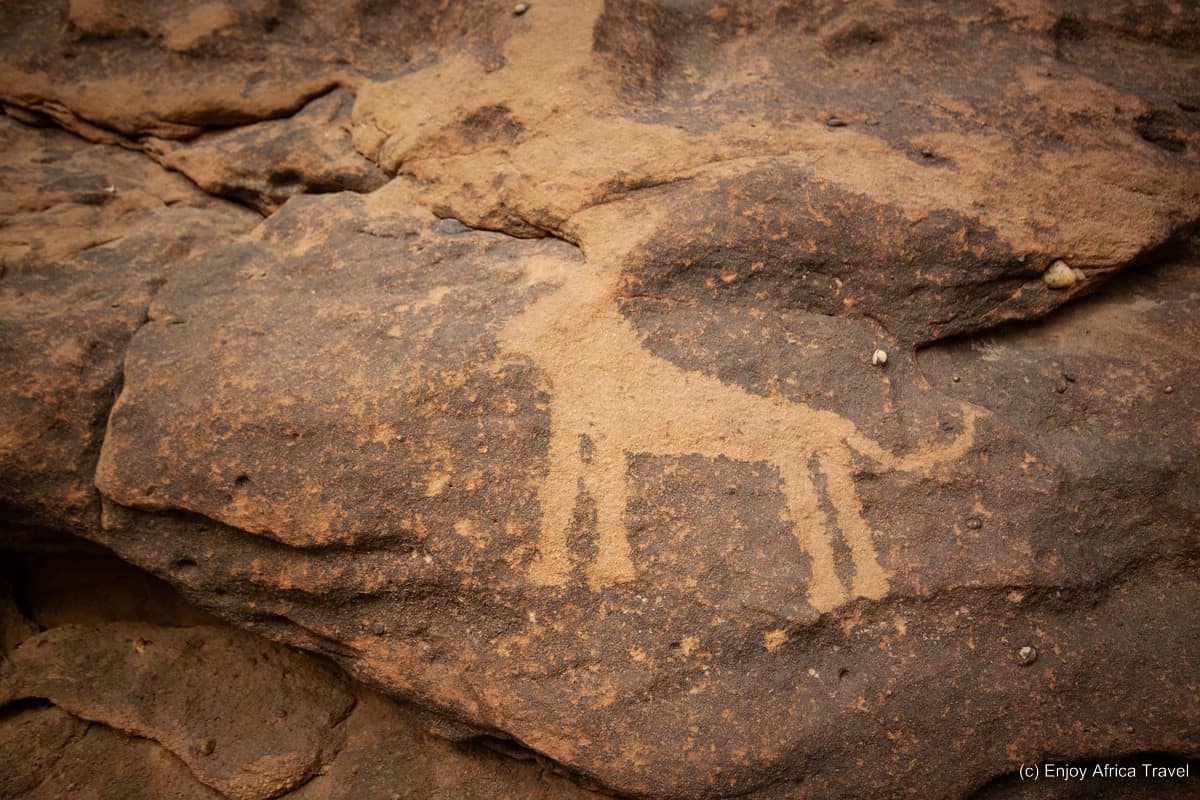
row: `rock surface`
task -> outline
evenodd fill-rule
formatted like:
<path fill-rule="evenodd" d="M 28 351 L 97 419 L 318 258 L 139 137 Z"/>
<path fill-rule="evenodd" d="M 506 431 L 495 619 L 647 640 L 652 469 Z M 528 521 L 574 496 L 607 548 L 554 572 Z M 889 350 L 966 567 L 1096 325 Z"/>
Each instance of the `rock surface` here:
<path fill-rule="evenodd" d="M 108 1 L 22 8 L 0 42 L 0 96 L 17 122 L 4 120 L 7 200 L 0 319 L 6 331 L 0 497 L 9 524 L 78 533 L 173 583 L 198 606 L 260 634 L 330 656 L 360 681 L 443 714 L 444 733 L 511 741 L 615 792 L 648 797 L 962 797 L 1031 761 L 1153 752 L 1183 758 L 1200 754 L 1197 451 L 1199 258 L 1192 240 L 1200 216 L 1200 11 L 1157 2 L 896 4 L 661 2 L 537 3 L 518 16 L 505 4 L 420 3 L 406 12 L 346 6 L 325 17 L 299 5 L 210 3 L 198 9 Z M 269 217 L 209 197 L 154 161 Z M 27 125 L 48 118 L 99 145 Z M 173 77 L 153 86 L 130 79 L 153 67 Z M 127 201 L 114 169 L 146 188 Z"/>
<path fill-rule="evenodd" d="M 250 213 L 206 195 L 134 153 L 88 144 L 60 131 L 31 129 L 3 116 L 0 120 L 4 167 L 0 174 L 0 260 L 0 421 L 0 516 L 11 523 L 78 532 L 96 529 L 99 508 L 94 489 L 94 471 L 108 413 L 120 387 L 125 345 L 145 318 L 147 302 L 183 256 L 209 243 L 245 232 L 257 218 Z"/>
<path fill-rule="evenodd" d="M 381 187 L 389 178 L 381 169 L 354 150 L 348 134 L 349 114 L 354 98 L 344 90 L 336 90 L 311 101 L 291 117 L 215 132 L 183 142 L 161 139 L 148 139 L 145 150 L 165 167 L 181 172 L 207 192 L 242 202 L 265 214 L 273 212 L 290 197 L 300 193 L 367 192 Z"/>
<path fill-rule="evenodd" d="M 0 798 L 260 798 L 277 797 L 334 800 L 380 797 L 440 800 L 582 800 L 597 796 L 545 772 L 525 753 L 525 763 L 502 757 L 477 744 L 455 745 L 424 734 L 432 718 L 363 688 L 350 686 L 328 663 L 227 627 L 189 606 L 163 584 L 109 557 L 77 556 L 67 559 L 13 558 L 1 600 L 29 611 L 24 634 L 0 653 L 0 694 L 6 707 L 0 718 Z"/>
<path fill-rule="evenodd" d="M 353 708 L 353 698 L 336 676 L 314 667 L 309 660 L 244 636 L 204 626 L 182 629 L 142 624 L 111 623 L 102 625 L 62 625 L 18 647 L 11 659 L 12 680 L 6 680 L 1 699 L 45 698 L 74 715 L 143 737 L 157 740 L 186 763 L 201 780 L 234 800 L 262 800 L 275 796 L 312 777 L 332 757 L 331 735 Z M 214 681 L 199 706 L 193 684 L 206 675 L 227 675 L 230 682 Z"/>
<path fill-rule="evenodd" d="M 125 736 L 109 728 L 89 724 L 53 707 L 35 707 L 18 709 L 0 722 L 0 741 L 4 746 L 6 775 L 0 780 L 0 797 L 52 800 L 87 792 L 86 796 L 105 798 L 109 797 L 219 800 L 222 795 L 198 782 L 175 756 L 148 740 Z"/>

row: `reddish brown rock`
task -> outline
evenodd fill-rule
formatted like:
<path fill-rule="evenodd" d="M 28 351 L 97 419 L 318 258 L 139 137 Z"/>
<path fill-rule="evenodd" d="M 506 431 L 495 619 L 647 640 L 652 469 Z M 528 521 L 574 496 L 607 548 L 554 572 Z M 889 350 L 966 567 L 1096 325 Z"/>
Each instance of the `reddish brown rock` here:
<path fill-rule="evenodd" d="M 649 187 L 694 179 L 723 164 L 736 175 L 754 172 L 763 161 L 809 172 L 815 181 L 897 204 L 910 223 L 952 209 L 999 233 L 1016 255 L 1049 250 L 1088 272 L 1104 272 L 1126 261 L 1177 225 L 1195 220 L 1200 199 L 1193 175 L 1200 142 L 1195 114 L 1184 110 L 1195 90 L 1196 9 L 1132 3 L 1054 9 L 1034 4 L 962 2 L 925 11 L 915 6 L 735 2 L 671 3 L 542 3 L 500 47 L 506 66 L 495 71 L 466 56 L 447 55 L 430 68 L 361 86 L 355 112 L 357 145 L 386 169 L 415 176 L 427 200 L 472 224 L 528 235 L 541 228 L 580 238 L 574 218 L 582 209 Z M 802 189 L 795 209 L 804 214 Z"/>
<path fill-rule="evenodd" d="M 399 705 L 363 687 L 354 688 L 353 709 L 333 720 L 319 711 L 345 699 L 346 683 L 329 680 L 329 667 L 310 657 L 221 626 L 185 603 L 163 583 L 110 557 L 75 555 L 63 569 L 63 559 L 13 558 L 5 566 L 20 590 L 0 593 L 6 607 L 19 605 L 50 630 L 25 634 L 20 650 L 0 653 L 0 682 L 17 693 L 54 694 L 56 706 L 28 698 L 4 706 L 0 724 L 0 798 L 54 798 L 82 791 L 101 797 L 160 798 L 213 798 L 263 795 L 329 800 L 387 797 L 490 800 L 580 800 L 597 796 L 547 772 L 529 753 L 508 747 L 521 761 L 493 752 L 485 739 L 455 744 L 428 736 L 431 725 L 447 731 L 447 722 Z M 126 644 L 134 631 L 148 650 L 186 641 L 188 645 L 172 663 L 153 663 L 154 658 L 138 658 L 137 690 L 119 691 L 132 676 L 120 666 L 110 676 L 112 650 Z M 220 781 L 224 794 L 206 786 L 225 763 L 256 752 L 271 754 L 277 787 L 266 787 L 269 770 L 254 770 L 260 788 Z M 303 741 L 323 743 L 322 766 L 315 776 L 306 760 L 289 757 Z M 195 757 L 178 758 L 179 728 L 212 735 L 199 740 Z M 126 712 L 130 703 L 151 702 L 137 711 L 132 725 Z M 131 727 L 151 738 L 126 735 Z M 222 650 L 231 658 L 206 658 Z M 5 631 L 12 629 L 11 615 L 5 615 Z M 285 783 L 297 788 L 276 793 Z"/>
<path fill-rule="evenodd" d="M 198 191 L 180 177 L 166 173 L 143 157 L 111 147 L 89 145 L 63 132 L 32 129 L 0 116 L 4 166 L 0 178 L 0 383 L 0 517 L 14 523 L 82 533 L 98 525 L 98 505 L 93 486 L 95 464 L 109 411 L 120 386 L 125 344 L 144 320 L 150 297 L 179 263 L 208 244 L 240 234 L 254 223 L 256 216 Z"/>
<path fill-rule="evenodd" d="M 598 800 L 602 796 L 576 785 L 566 777 L 548 771 L 528 752 L 501 741 L 483 739 L 456 745 L 424 733 L 431 723 L 427 716 L 407 710 L 373 692 L 360 691 L 358 705 L 344 724 L 345 745 L 329 769 L 287 796 L 300 800 L 355 800 L 359 798 L 398 797 L 416 800 Z"/>
<path fill-rule="evenodd" d="M 0 743 L 3 747 L 4 774 L 0 779 L 0 797 L 27 800 L 56 800 L 65 796 L 120 797 L 135 800 L 217 800 L 223 796 L 196 780 L 180 760 L 152 741 L 123 735 L 104 726 L 90 725 L 54 707 L 17 709 L 0 720 Z"/>
<path fill-rule="evenodd" d="M 353 709 L 353 698 L 335 674 L 303 658 L 234 632 L 221 632 L 203 627 L 173 628 L 127 623 L 60 626 L 23 642 L 12 654 L 1 679 L 3 703 L 31 696 L 45 698 L 74 715 L 158 742 L 180 758 L 201 781 L 234 800 L 260 800 L 297 787 L 328 763 L 338 748 L 336 725 Z M 198 692 L 193 685 L 207 675 L 228 675 Z"/>
<path fill-rule="evenodd" d="M 151 138 L 146 145 L 147 151 L 164 166 L 181 172 L 207 192 L 243 202 L 266 214 L 273 212 L 290 197 L 302 193 L 327 193 L 343 191 L 370 192 L 386 183 L 387 175 L 352 148 L 347 128 L 353 96 L 343 90 L 337 90 L 312 101 L 294 115 L 286 119 L 268 121 L 201 136 L 185 142 Z"/>
<path fill-rule="evenodd" d="M 250 82 L 234 71 L 197 93 L 214 69 L 243 61 L 258 7 L 178 48 L 174 8 L 80 18 L 67 30 L 18 25 L 28 41 L 55 42 L 31 68 L 18 58 L 8 103 L 47 114 L 86 135 L 149 147 L 206 186 L 272 210 L 271 164 L 245 167 L 257 151 L 302 160 L 297 189 L 319 190 L 318 172 L 347 154 L 310 144 L 338 124 L 316 110 L 179 145 L 144 141 L 286 114 L 334 82 L 354 89 L 352 144 L 396 180 L 370 194 L 294 195 L 248 236 L 235 231 L 171 266 L 128 350 L 96 473 L 104 525 L 77 529 L 180 587 L 194 602 L 253 631 L 331 656 L 358 678 L 442 713 L 472 735 L 512 741 L 617 792 L 654 797 L 961 797 L 1028 762 L 1152 752 L 1182 759 L 1197 754 L 1197 485 L 1195 254 L 1187 248 L 1200 218 L 1194 8 L 1139 1 L 1085 6 L 968 2 L 942 6 L 742 3 L 542 2 L 518 16 L 499 6 L 446 15 L 403 66 L 378 39 L 314 40 L 321 22 L 290 16 L 264 48 L 264 73 Z M 179 80 L 106 113 L 127 72 L 149 62 L 180 65 Z M 62 58 L 74 29 L 106 30 L 104 67 Z M 37 472 L 8 503 L 13 513 L 70 527 L 41 511 Z M 49 78 L 85 68 L 103 76 L 93 88 L 48 89 Z M 1102 296 L 1035 327 L 996 328 L 1039 318 L 1110 283 Z M 1119 270 L 1145 270 L 1153 280 L 1110 278 Z M 1073 282 L 1043 279 L 1060 260 Z M 369 8 L 345 12 L 368 30 Z M 73 380 L 61 364 L 36 373 Z"/>
<path fill-rule="evenodd" d="M 613 295 L 653 257 L 661 196 L 638 205 L 651 246 L 612 245 L 631 254 L 623 272 L 606 266 L 606 245 L 582 257 L 565 244 L 470 232 L 403 205 L 395 187 L 370 197 L 292 201 L 263 225 L 260 240 L 210 251 L 203 286 L 178 279 L 162 289 L 127 359 L 127 384 L 113 415 L 98 478 L 108 503 L 103 541 L 127 558 L 181 583 L 195 600 L 260 632 L 324 652 L 378 685 L 429 701 L 473 726 L 503 733 L 617 790 L 678 798 L 752 790 L 767 798 L 792 792 L 760 776 L 787 773 L 820 795 L 856 796 L 864 779 L 833 766 L 864 756 L 879 766 L 868 791 L 937 783 L 939 794 L 958 795 L 1024 760 L 1098 752 L 1191 752 L 1189 682 L 1197 654 L 1179 645 L 1195 553 L 1189 413 L 1164 415 L 1182 427 L 1139 447 L 1150 409 L 1124 402 L 1126 384 L 1104 381 L 1106 421 L 1066 447 L 1024 407 L 994 402 L 999 387 L 1030 380 L 1029 402 L 1061 403 L 1054 384 L 1037 388 L 1025 358 L 1000 382 L 970 380 L 985 394 L 955 399 L 965 384 L 924 378 L 904 341 L 863 320 L 826 318 L 814 344 L 801 345 L 812 314 L 771 307 L 783 288 L 721 295 L 722 277 L 687 272 L 670 286 L 714 289 L 688 300 Z M 1186 311 L 1193 291 L 1177 287 L 1124 331 L 1160 328 L 1190 342 Z M 1145 365 L 1164 385 L 1195 365 L 1193 355 Z M 946 719 L 957 719 L 966 759 L 941 760 Z M 1141 333 L 1105 342 L 1113 363 L 1140 348 Z M 589 213 L 601 229 L 639 216 L 617 207 Z M 1138 680 L 1146 652 L 1162 654 L 1153 685 Z M 878 342 L 896 342 L 886 370 L 869 364 Z M 1005 260 L 1005 250 L 984 244 L 975 258 Z M 1018 664 L 1023 646 L 1040 652 L 1032 668 Z M 1169 400 L 1194 409 L 1195 397 L 1180 389 Z M 843 267 L 847 287 L 872 273 Z M 820 763 L 807 756 L 810 741 L 823 742 Z M 1154 503 L 1126 503 L 1129 491 Z"/>
<path fill-rule="evenodd" d="M 294 112 L 308 100 L 343 82 L 354 84 L 365 74 L 402 72 L 430 57 L 431 47 L 460 47 L 487 59 L 488 44 L 504 36 L 507 4 L 462 2 L 409 6 L 307 3 L 251 2 L 153 3 L 142 0 L 73 0 L 61 3 L 22 0 L 10 6 L 0 48 L 0 101 L 47 115 L 91 137 L 135 136 L 190 137 L 208 128 L 250 123 Z"/>

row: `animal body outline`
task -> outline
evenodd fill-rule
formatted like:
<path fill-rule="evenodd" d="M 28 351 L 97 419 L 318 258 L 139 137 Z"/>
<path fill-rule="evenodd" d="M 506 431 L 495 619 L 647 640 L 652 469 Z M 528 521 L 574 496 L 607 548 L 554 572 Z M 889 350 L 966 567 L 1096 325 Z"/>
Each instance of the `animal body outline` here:
<path fill-rule="evenodd" d="M 973 445 L 976 409 L 962 406 L 963 429 L 953 441 L 899 457 L 862 434 L 849 418 L 774 394 L 761 396 L 701 372 L 686 370 L 650 351 L 615 302 L 619 273 L 587 262 L 564 277 L 557 288 L 543 293 L 498 332 L 498 342 L 507 353 L 529 357 L 550 381 L 550 434 L 547 471 L 537 491 L 541 514 L 538 548 L 527 577 L 537 585 L 560 586 L 568 583 L 573 566 L 567 538 L 579 494 L 586 491 L 596 504 L 597 554 L 585 568 L 591 590 L 634 579 L 635 573 L 624 517 L 627 504 L 627 454 L 635 453 L 670 456 L 696 454 L 754 463 L 765 461 L 777 467 L 794 535 L 812 564 L 807 600 L 817 611 L 828 611 L 855 597 L 878 599 L 886 594 L 890 576 L 880 561 L 854 485 L 853 453 L 893 470 L 926 472 L 935 464 L 957 459 Z M 848 587 L 836 574 L 832 536 L 827 532 L 826 521 L 846 540 L 855 572 Z M 824 478 L 832 519 L 827 520 L 809 467 L 811 458 Z"/>

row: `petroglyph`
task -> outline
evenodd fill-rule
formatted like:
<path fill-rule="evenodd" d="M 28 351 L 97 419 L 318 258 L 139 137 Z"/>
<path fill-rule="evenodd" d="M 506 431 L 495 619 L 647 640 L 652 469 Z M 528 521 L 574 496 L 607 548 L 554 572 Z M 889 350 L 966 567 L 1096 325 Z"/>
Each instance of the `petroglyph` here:
<path fill-rule="evenodd" d="M 635 578 L 636 571 L 623 519 L 627 502 L 627 458 L 629 454 L 721 456 L 747 462 L 769 462 L 778 468 L 794 536 L 811 560 L 810 605 L 827 611 L 855 597 L 880 598 L 887 592 L 889 573 L 881 564 L 854 485 L 852 459 L 856 453 L 888 469 L 918 471 L 961 456 L 973 444 L 975 411 L 963 407 L 963 429 L 953 441 L 903 457 L 884 450 L 842 415 L 788 400 L 780 394 L 756 395 L 699 372 L 689 372 L 648 351 L 634 327 L 618 310 L 615 299 L 618 272 L 589 263 L 562 277 L 559 287 L 542 295 L 501 330 L 498 341 L 508 352 L 530 357 L 549 379 L 551 428 L 547 472 L 538 493 L 542 517 L 537 557 L 528 577 L 540 585 L 564 585 L 573 569 L 566 541 L 578 495 L 585 491 L 595 502 L 598 554 L 585 570 L 592 590 Z M 826 522 L 845 539 L 855 569 L 850 587 L 836 575 L 833 545 Z M 814 455 L 834 517 L 826 520 L 810 467 Z M 553 270 L 530 264 L 531 280 L 544 280 Z"/>

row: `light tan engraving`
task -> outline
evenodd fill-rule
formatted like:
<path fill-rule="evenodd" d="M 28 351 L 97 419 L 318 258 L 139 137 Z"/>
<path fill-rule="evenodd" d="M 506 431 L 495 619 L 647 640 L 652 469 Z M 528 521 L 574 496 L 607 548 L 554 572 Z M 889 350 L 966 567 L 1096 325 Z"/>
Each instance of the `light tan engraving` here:
<path fill-rule="evenodd" d="M 501 330 L 498 341 L 507 352 L 529 356 L 550 380 L 550 429 L 548 471 L 537 492 L 542 515 L 539 551 L 528 578 L 540 585 L 564 585 L 572 567 L 566 538 L 579 492 L 586 491 L 595 501 L 598 555 L 585 570 L 593 591 L 636 577 L 623 518 L 627 502 L 627 454 L 722 456 L 746 462 L 768 461 L 778 467 L 794 535 L 811 559 L 810 605 L 825 612 L 855 597 L 880 598 L 887 592 L 889 576 L 879 559 L 854 486 L 852 456 L 855 452 L 887 468 L 915 472 L 961 456 L 973 443 L 975 413 L 963 408 L 964 430 L 952 442 L 899 458 L 862 435 L 847 417 L 775 396 L 756 395 L 699 372 L 686 371 L 649 351 L 614 302 L 617 276 L 588 263 L 565 276 L 559 288 L 542 295 Z M 833 547 L 808 464 L 815 454 L 835 519 L 829 520 L 847 542 L 854 568 L 852 585 L 846 588 L 836 574 Z M 530 272 L 544 279 L 549 271 L 530 264 Z"/>

